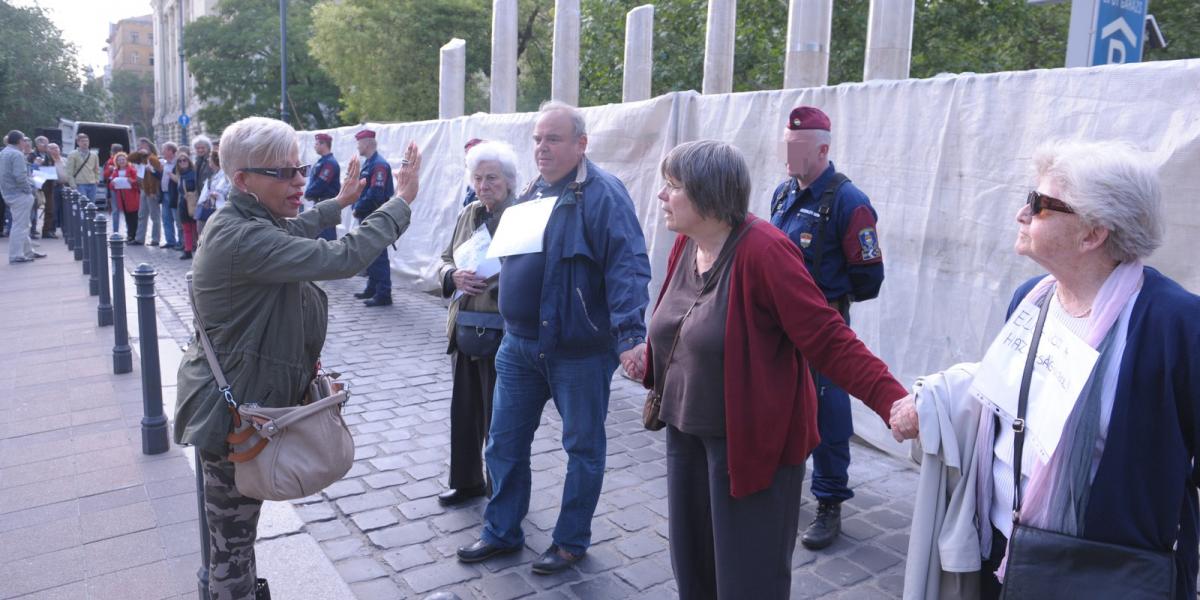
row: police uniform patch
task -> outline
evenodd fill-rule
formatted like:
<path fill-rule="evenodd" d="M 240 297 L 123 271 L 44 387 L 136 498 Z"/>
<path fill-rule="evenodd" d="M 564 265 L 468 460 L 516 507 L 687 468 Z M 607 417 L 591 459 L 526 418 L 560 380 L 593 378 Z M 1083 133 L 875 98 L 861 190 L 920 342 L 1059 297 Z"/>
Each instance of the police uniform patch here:
<path fill-rule="evenodd" d="M 374 180 L 373 185 L 378 186 L 382 186 L 385 182 L 385 173 L 383 169 L 377 169 L 374 176 Z"/>
<path fill-rule="evenodd" d="M 810 232 L 802 232 L 799 237 L 799 244 L 801 248 L 808 248 L 812 242 L 813 236 Z"/>
<path fill-rule="evenodd" d="M 857 235 L 861 249 L 861 254 L 863 262 L 879 259 L 881 255 L 881 251 L 878 243 L 876 231 L 873 227 L 867 227 L 859 230 Z"/>

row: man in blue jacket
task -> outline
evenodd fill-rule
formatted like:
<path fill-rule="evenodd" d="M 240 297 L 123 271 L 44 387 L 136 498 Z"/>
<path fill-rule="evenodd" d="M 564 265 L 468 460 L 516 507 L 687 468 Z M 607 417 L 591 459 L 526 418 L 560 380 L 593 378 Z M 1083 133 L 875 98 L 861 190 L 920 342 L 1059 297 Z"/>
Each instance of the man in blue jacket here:
<path fill-rule="evenodd" d="M 329 134 L 319 133 L 315 135 L 314 149 L 320 157 L 309 171 L 309 178 L 304 194 L 305 200 L 315 203 L 328 199 L 336 197 L 340 191 L 340 167 L 331 151 L 332 138 Z M 318 237 L 330 241 L 336 240 L 336 231 L 334 226 L 321 231 Z"/>
<path fill-rule="evenodd" d="M 815 107 L 801 106 L 791 110 L 784 134 L 787 148 L 788 179 L 777 187 L 772 197 L 772 223 L 789 236 L 802 252 L 809 271 L 831 305 L 839 311 L 849 325 L 851 303 L 877 297 L 884 277 L 883 261 L 876 227 L 877 216 L 867 196 L 835 168 L 828 156 L 831 138 L 830 120 L 824 112 Z M 813 452 L 812 491 L 818 502 L 817 515 L 801 537 L 802 544 L 809 549 L 822 549 L 833 543 L 840 531 L 841 503 L 854 495 L 848 486 L 849 440 L 854 431 L 848 394 L 819 373 L 813 373 L 818 395 L 818 425 L 821 441 Z"/>
<path fill-rule="evenodd" d="M 591 542 L 591 521 L 602 487 L 606 453 L 605 422 L 612 376 L 619 362 L 639 362 L 644 350 L 645 324 L 650 268 L 642 230 L 625 185 L 584 157 L 588 139 L 582 114 L 575 107 L 553 101 L 542 106 L 534 131 L 535 157 L 540 175 L 505 213 L 505 219 L 520 212 L 521 204 L 544 199 L 552 209 L 542 236 L 541 251 L 511 255 L 503 259 L 498 304 L 507 330 L 496 357 L 497 374 L 489 439 L 485 455 L 494 491 L 484 513 L 485 524 L 478 542 L 457 549 L 460 562 L 477 562 L 501 554 L 519 551 L 525 543 L 521 523 L 528 510 L 531 492 L 530 449 L 546 400 L 553 398 L 563 423 L 563 446 L 569 456 L 561 506 L 551 545 L 531 566 L 535 574 L 552 574 L 569 568 L 583 556 Z M 496 238 L 498 244 L 508 224 L 502 220 Z"/>
<path fill-rule="evenodd" d="M 366 182 L 353 209 L 354 216 L 361 221 L 393 196 L 394 190 L 390 165 L 377 151 L 376 133 L 372 130 L 365 129 L 355 134 L 359 153 L 365 160 L 362 165 L 361 176 Z M 386 247 L 381 253 L 367 268 L 368 283 L 364 292 L 355 294 L 355 298 L 364 299 L 367 307 L 388 306 L 392 304 L 391 270 Z"/>

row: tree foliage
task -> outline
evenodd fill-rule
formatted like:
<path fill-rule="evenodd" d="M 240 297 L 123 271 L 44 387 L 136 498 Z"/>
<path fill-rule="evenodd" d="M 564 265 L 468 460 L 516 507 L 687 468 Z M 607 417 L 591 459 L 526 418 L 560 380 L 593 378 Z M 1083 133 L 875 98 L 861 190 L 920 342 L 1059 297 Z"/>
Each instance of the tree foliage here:
<path fill-rule="evenodd" d="M 56 127 L 58 118 L 77 120 L 104 120 L 104 94 L 93 84 L 87 93 L 76 57 L 77 49 L 67 40 L 41 7 L 16 7 L 5 0 L 0 0 L 0 23 L 4 24 L 5 40 L 0 46 L 0 127 L 6 129 L 20 129 L 28 134 L 38 127 Z"/>
<path fill-rule="evenodd" d="M 186 26 L 184 32 L 184 50 L 189 68 L 196 81 L 196 94 L 205 103 L 197 115 L 210 131 L 219 131 L 232 122 L 250 115 L 280 117 L 280 22 L 277 0 L 220 0 L 216 14 L 199 18 Z M 310 54 L 308 41 L 313 35 L 313 6 L 317 0 L 288 0 L 287 74 L 289 123 L 302 129 L 326 128 L 340 125 L 339 114 L 342 109 L 338 87 Z"/>
<path fill-rule="evenodd" d="M 154 96 L 154 82 L 152 74 L 121 70 L 113 73 L 108 89 L 111 96 L 112 117 L 115 122 L 133 125 L 140 136 L 153 138 Z"/>

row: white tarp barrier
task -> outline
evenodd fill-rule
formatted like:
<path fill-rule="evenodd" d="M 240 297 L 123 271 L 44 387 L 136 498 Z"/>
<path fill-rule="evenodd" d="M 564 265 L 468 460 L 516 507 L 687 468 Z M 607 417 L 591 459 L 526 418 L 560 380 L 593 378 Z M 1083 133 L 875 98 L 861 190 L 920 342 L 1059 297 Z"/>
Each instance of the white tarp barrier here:
<path fill-rule="evenodd" d="M 1165 244 L 1148 262 L 1193 291 L 1200 290 L 1200 265 L 1192 245 L 1200 232 L 1200 59 L 1075 69 L 1040 70 L 708 96 L 679 92 L 642 102 L 584 109 L 589 129 L 589 157 L 625 181 L 644 224 L 655 276 L 651 291 L 658 290 L 673 237 L 662 225 L 657 195 L 660 159 L 679 141 L 720 138 L 744 151 L 753 176 L 752 213 L 769 216 L 769 193 L 785 176 L 780 150 L 784 118 L 793 105 L 810 104 L 822 107 L 833 121 L 832 161 L 870 196 L 877 211 L 887 277 L 879 298 L 853 307 L 853 327 L 904 383 L 961 361 L 978 360 L 1001 325 L 1013 289 L 1040 269 L 1011 251 L 1017 230 L 1015 215 L 1033 185 L 1031 155 L 1040 142 L 1056 138 L 1127 141 L 1152 152 L 1161 167 L 1167 224 Z M 517 149 L 522 182 L 534 178 L 531 135 L 535 114 L 474 115 L 451 120 L 392 125 L 368 125 L 379 133 L 380 152 L 396 166 L 408 140 L 416 140 L 425 154 L 421 190 L 411 225 L 391 257 L 398 284 L 434 289 L 437 262 L 450 236 L 463 195 L 463 143 L 473 137 L 508 141 Z M 854 402 L 856 433 L 887 450 L 900 453 L 881 421 L 860 403 Z M 334 152 L 343 165 L 354 152 L 356 126 L 332 130 Z M 301 133 L 307 160 L 312 160 L 312 132 Z"/>

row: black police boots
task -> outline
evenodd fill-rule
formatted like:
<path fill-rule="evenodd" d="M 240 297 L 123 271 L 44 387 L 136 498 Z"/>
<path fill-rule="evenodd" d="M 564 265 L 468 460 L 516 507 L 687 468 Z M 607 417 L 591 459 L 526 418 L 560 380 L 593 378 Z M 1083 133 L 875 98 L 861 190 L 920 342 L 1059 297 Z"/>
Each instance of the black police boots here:
<path fill-rule="evenodd" d="M 841 503 L 833 503 L 819 502 L 816 516 L 802 536 L 801 541 L 804 546 L 811 550 L 818 550 L 830 546 L 839 535 L 841 527 L 840 523 Z"/>

